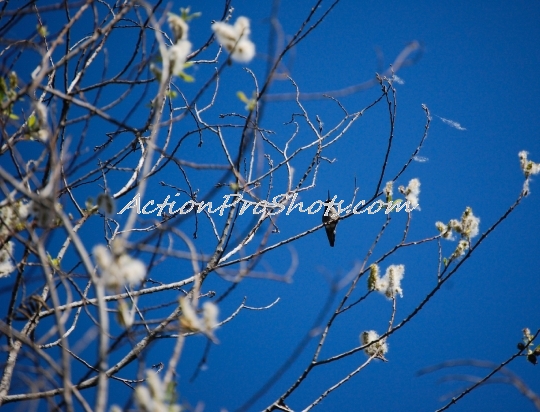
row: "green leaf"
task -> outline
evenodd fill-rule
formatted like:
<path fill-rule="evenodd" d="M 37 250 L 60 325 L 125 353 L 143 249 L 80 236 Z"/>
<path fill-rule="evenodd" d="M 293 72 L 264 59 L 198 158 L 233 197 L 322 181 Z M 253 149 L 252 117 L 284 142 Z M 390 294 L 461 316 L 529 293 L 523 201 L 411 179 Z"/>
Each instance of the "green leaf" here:
<path fill-rule="evenodd" d="M 32 114 L 28 119 L 28 127 L 31 129 L 33 129 L 36 124 L 36 118 L 35 114 Z"/>
<path fill-rule="evenodd" d="M 188 83 L 191 83 L 195 81 L 195 79 L 194 77 L 183 72 L 182 71 L 179 75 L 180 78 L 184 81 Z"/>
<path fill-rule="evenodd" d="M 249 102 L 249 100 L 246 95 L 242 91 L 238 91 L 237 93 L 237 97 L 244 103 L 248 104 Z"/>
<path fill-rule="evenodd" d="M 44 38 L 48 36 L 49 32 L 48 31 L 47 26 L 43 25 L 37 25 L 36 28 L 39 35 Z"/>
<path fill-rule="evenodd" d="M 180 8 L 181 16 L 184 21 L 188 22 L 196 18 L 198 18 L 203 14 L 200 12 L 196 12 L 192 14 L 190 14 L 190 8 L 189 6 L 185 8 Z"/>
<path fill-rule="evenodd" d="M 250 111 L 254 109 L 256 105 L 256 103 L 255 92 L 253 98 L 249 99 L 247 97 L 242 91 L 237 91 L 237 96 L 242 102 L 246 104 L 245 110 Z"/>
<path fill-rule="evenodd" d="M 12 113 L 10 113 L 9 116 L 10 119 L 14 120 L 18 120 L 19 118 L 16 114 Z"/>

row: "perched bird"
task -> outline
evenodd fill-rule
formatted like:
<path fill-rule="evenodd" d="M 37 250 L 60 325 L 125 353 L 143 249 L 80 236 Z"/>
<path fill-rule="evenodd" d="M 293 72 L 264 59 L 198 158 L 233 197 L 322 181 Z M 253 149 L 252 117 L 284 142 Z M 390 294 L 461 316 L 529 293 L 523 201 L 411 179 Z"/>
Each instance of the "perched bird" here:
<path fill-rule="evenodd" d="M 337 211 L 333 206 L 331 207 L 325 206 L 325 210 L 322 217 L 322 221 L 325 226 L 326 233 L 331 247 L 334 247 L 336 231 L 336 227 L 339 219 L 339 215 Z M 326 202 L 327 203 L 331 202 L 330 194 L 328 191 L 328 198 Z"/>

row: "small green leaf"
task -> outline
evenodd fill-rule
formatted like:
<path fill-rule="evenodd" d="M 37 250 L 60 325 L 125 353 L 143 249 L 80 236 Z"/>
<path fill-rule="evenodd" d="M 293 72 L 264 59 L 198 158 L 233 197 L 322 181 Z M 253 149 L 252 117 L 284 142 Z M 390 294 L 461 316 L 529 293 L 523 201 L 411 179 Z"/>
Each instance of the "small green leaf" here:
<path fill-rule="evenodd" d="M 184 81 L 188 83 L 191 83 L 195 81 L 195 79 L 194 77 L 183 72 L 182 71 L 179 75 L 180 78 Z"/>
<path fill-rule="evenodd" d="M 252 111 L 256 106 L 256 102 L 255 93 L 253 94 L 253 98 L 249 99 L 247 97 L 242 91 L 237 91 L 237 96 L 242 102 L 246 104 L 246 105 L 245 109 L 248 111 Z"/>
<path fill-rule="evenodd" d="M 246 95 L 242 91 L 238 91 L 237 93 L 237 97 L 244 103 L 248 104 L 249 102 L 249 100 Z"/>
<path fill-rule="evenodd" d="M 19 118 L 16 114 L 12 113 L 10 113 L 9 116 L 10 119 L 14 120 L 18 120 Z"/>
<path fill-rule="evenodd" d="M 48 26 L 42 25 L 37 25 L 36 28 L 38 33 L 41 37 L 45 38 L 47 37 L 49 33 L 47 27 Z"/>
<path fill-rule="evenodd" d="M 52 257 L 47 251 L 47 256 L 52 267 L 56 269 L 58 269 L 60 266 L 60 259 L 58 258 L 52 258 Z"/>
<path fill-rule="evenodd" d="M 28 127 L 31 129 L 33 129 L 35 124 L 36 124 L 36 117 L 33 113 L 28 119 Z"/>
<path fill-rule="evenodd" d="M 184 21 L 188 22 L 196 18 L 198 18 L 203 14 L 200 12 L 196 12 L 192 14 L 190 14 L 190 7 L 185 7 L 187 8 L 180 8 L 181 16 Z"/>

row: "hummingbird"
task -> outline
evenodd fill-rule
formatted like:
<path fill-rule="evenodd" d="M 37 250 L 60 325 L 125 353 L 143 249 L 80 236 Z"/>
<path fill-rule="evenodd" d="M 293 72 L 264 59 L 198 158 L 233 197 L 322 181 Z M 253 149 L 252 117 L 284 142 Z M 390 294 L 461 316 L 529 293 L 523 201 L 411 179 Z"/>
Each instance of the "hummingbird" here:
<path fill-rule="evenodd" d="M 327 204 L 324 213 L 322 217 L 322 221 L 325 227 L 326 233 L 331 247 L 334 247 L 336 231 L 336 227 L 339 219 L 339 214 L 333 206 L 329 208 Z M 331 202 L 330 194 L 328 190 L 328 198 L 326 202 L 327 203 Z"/>

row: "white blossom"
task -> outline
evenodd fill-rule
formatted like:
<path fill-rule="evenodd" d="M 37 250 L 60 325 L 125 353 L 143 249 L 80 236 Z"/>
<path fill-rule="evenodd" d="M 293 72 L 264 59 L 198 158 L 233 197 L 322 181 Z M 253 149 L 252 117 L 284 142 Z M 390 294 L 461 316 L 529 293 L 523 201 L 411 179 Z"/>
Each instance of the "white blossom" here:
<path fill-rule="evenodd" d="M 219 310 L 218 306 L 213 303 L 207 300 L 203 305 L 203 317 L 205 329 L 210 332 L 217 328 L 218 324 L 218 318 Z"/>
<path fill-rule="evenodd" d="M 453 229 L 450 225 L 446 225 L 442 222 L 439 221 L 435 224 L 437 229 L 441 234 L 441 236 L 445 239 L 450 240 L 454 240 L 452 229 Z"/>
<path fill-rule="evenodd" d="M 202 318 L 199 318 L 196 312 L 196 308 L 194 308 L 190 299 L 186 297 L 180 297 L 180 306 L 182 310 L 182 314 L 180 319 L 180 323 L 182 327 L 189 331 L 196 332 L 201 332 L 214 341 L 217 342 L 213 332 L 218 327 L 218 318 L 219 310 L 218 306 L 213 303 L 208 301 L 203 304 L 203 309 Z"/>
<path fill-rule="evenodd" d="M 526 178 L 523 187 L 522 192 L 525 197 L 530 194 L 529 187 L 529 178 L 531 175 L 535 175 L 540 173 L 540 163 L 536 163 L 528 159 L 528 152 L 524 151 L 520 151 L 518 155 L 520 160 L 520 165 L 523 172 Z"/>
<path fill-rule="evenodd" d="M 169 16 L 167 20 L 170 28 L 173 33 L 173 38 L 175 44 L 180 40 L 187 40 L 188 36 L 189 27 L 185 20 L 181 17 L 173 13 L 169 13 Z"/>
<path fill-rule="evenodd" d="M 123 239 L 119 237 L 115 237 L 111 243 L 111 250 L 114 257 L 119 257 L 125 253 L 126 253 L 125 244 Z"/>
<path fill-rule="evenodd" d="M 50 135 L 49 131 L 48 120 L 47 121 L 48 115 L 48 110 L 47 106 L 40 101 L 35 103 L 35 111 L 38 122 L 39 129 L 37 133 L 38 138 L 43 142 L 48 141 Z"/>
<path fill-rule="evenodd" d="M 419 211 L 420 210 L 418 197 L 420 192 L 420 183 L 419 179 L 415 178 L 410 180 L 408 185 L 406 188 L 402 186 L 398 187 L 400 192 L 405 195 L 406 199 L 410 204 L 413 209 L 417 207 Z"/>
<path fill-rule="evenodd" d="M 472 208 L 467 207 L 462 215 L 461 230 L 462 235 L 470 239 L 471 239 L 477 236 L 479 232 L 479 227 L 480 219 L 473 214 Z"/>
<path fill-rule="evenodd" d="M 112 265 L 113 260 L 112 256 L 107 248 L 103 245 L 97 245 L 93 248 L 93 252 L 94 258 L 99 268 L 105 268 Z"/>
<path fill-rule="evenodd" d="M 120 278 L 123 282 L 133 286 L 139 283 L 143 280 L 146 275 L 146 267 L 143 262 L 138 259 L 131 258 L 129 255 L 125 254 L 118 258 L 118 265 L 121 269 L 121 273 Z"/>
<path fill-rule="evenodd" d="M 528 196 L 530 193 L 529 183 L 529 179 L 525 179 L 523 186 L 522 193 L 523 191 L 524 196 Z"/>
<path fill-rule="evenodd" d="M 373 263 L 370 267 L 370 273 L 368 279 L 368 290 L 378 290 L 378 289 L 380 285 L 380 279 L 379 275 L 380 269 L 379 271 L 379 266 Z"/>
<path fill-rule="evenodd" d="M 249 19 L 243 16 L 239 16 L 234 25 L 223 22 L 216 22 L 211 25 L 212 29 L 218 41 L 230 54 L 232 60 L 243 63 L 246 63 L 252 60 L 255 55 L 256 50 L 253 42 L 248 38 L 251 32 Z"/>
<path fill-rule="evenodd" d="M 450 240 L 454 240 L 452 230 L 461 235 L 461 239 L 469 240 L 475 237 L 479 234 L 479 229 L 480 219 L 474 215 L 471 207 L 467 207 L 462 215 L 461 221 L 454 219 L 450 220 L 447 226 L 441 222 L 436 222 L 436 226 L 443 238 Z M 463 252 L 462 248 L 458 247 L 458 249 Z"/>
<path fill-rule="evenodd" d="M 469 246 L 469 242 L 463 239 L 459 241 L 455 251 L 454 252 L 452 256 L 454 258 L 460 257 L 461 256 L 468 250 Z"/>
<path fill-rule="evenodd" d="M 109 252 L 108 248 L 103 245 L 96 245 L 93 249 L 94 258 L 100 270 L 103 281 L 106 287 L 112 290 L 117 290 L 125 285 L 134 286 L 141 282 L 146 277 L 146 267 L 142 261 L 131 257 L 124 252 L 120 254 L 116 253 L 114 255 Z M 115 252 L 114 247 L 113 241 L 113 252 Z"/>
<path fill-rule="evenodd" d="M 256 52 L 254 43 L 249 40 L 245 39 L 241 39 L 236 45 L 231 55 L 231 58 L 236 61 L 242 63 L 247 63 L 251 61 L 255 55 L 255 51 Z"/>
<path fill-rule="evenodd" d="M 455 219 L 451 219 L 448 225 L 451 229 L 456 230 L 461 230 L 461 225 L 459 221 Z"/>
<path fill-rule="evenodd" d="M 211 27 L 215 35 L 218 42 L 225 47 L 230 46 L 231 50 L 234 46 L 234 45 L 238 40 L 239 35 L 236 30 L 234 26 L 224 22 L 214 22 Z"/>
<path fill-rule="evenodd" d="M 22 221 L 26 220 L 29 214 L 29 210 L 28 203 L 26 203 L 18 202 L 18 207 L 16 210 L 16 212 L 18 216 L 20 221 Z"/>
<path fill-rule="evenodd" d="M 138 385 L 135 389 L 135 395 L 138 405 L 142 411 L 149 412 L 180 412 L 182 409 L 180 405 L 171 403 L 170 399 L 172 398 L 168 393 L 168 389 L 156 373 L 150 370 L 146 370 L 146 385 Z"/>
<path fill-rule="evenodd" d="M 168 58 L 170 65 L 170 73 L 177 76 L 181 76 L 188 56 L 191 52 L 192 48 L 192 44 L 188 39 L 189 27 L 187 23 L 182 17 L 172 13 L 169 13 L 168 22 L 172 32 L 173 32 L 173 38 L 174 42 L 173 46 L 169 48 L 166 58 Z M 154 66 L 156 65 L 151 65 L 150 69 L 157 77 L 161 77 L 161 71 Z"/>
<path fill-rule="evenodd" d="M 526 177 L 540 173 L 540 163 L 536 163 L 530 160 L 528 160 L 528 152 L 524 151 L 520 151 L 518 155 L 520 160 L 520 164 L 523 171 Z"/>
<path fill-rule="evenodd" d="M 524 171 L 527 162 L 528 152 L 523 150 L 518 153 L 518 158 L 519 156 L 521 166 Z"/>
<path fill-rule="evenodd" d="M 178 76 L 182 73 L 188 56 L 191 52 L 192 44 L 187 40 L 180 40 L 169 49 L 169 59 L 171 67 L 171 73 Z"/>
<path fill-rule="evenodd" d="M 385 275 L 381 280 L 386 280 L 387 284 L 387 287 L 385 291 L 385 295 L 389 298 L 393 298 L 398 294 L 403 298 L 403 292 L 401 286 L 401 281 L 403 278 L 404 272 L 405 270 L 404 265 L 390 265 L 387 269 Z"/>
<path fill-rule="evenodd" d="M 388 201 L 392 201 L 393 199 L 393 181 L 390 181 L 386 183 L 384 190 L 387 202 Z"/>
<path fill-rule="evenodd" d="M 198 331 L 202 329 L 201 323 L 196 313 L 195 309 L 192 305 L 190 299 L 186 297 L 180 297 L 180 306 L 182 310 L 182 314 L 180 320 L 181 326 L 190 331 Z"/>
<path fill-rule="evenodd" d="M 20 201 L 13 202 L 0 207 L 0 278 L 7 276 L 16 269 L 12 258 L 14 247 L 14 243 L 8 240 L 11 235 L 24 229 L 26 220 L 28 215 L 28 205 Z"/>
<path fill-rule="evenodd" d="M 5 206 L 0 208 L 0 241 L 5 239 L 11 234 L 12 230 L 11 224 L 13 217 L 13 212 L 9 204 Z"/>
<path fill-rule="evenodd" d="M 250 26 L 250 22 L 248 18 L 244 16 L 239 16 L 236 21 L 234 25 L 234 28 L 238 36 L 243 36 L 248 37 L 251 33 Z"/>
<path fill-rule="evenodd" d="M 17 201 L 0 207 L 0 242 L 4 240 L 14 232 L 18 232 L 24 229 L 26 220 L 28 216 L 29 212 L 28 204 L 21 201 Z"/>
<path fill-rule="evenodd" d="M 367 356 L 373 356 L 385 360 L 384 356 L 388 351 L 388 346 L 386 342 L 386 337 L 373 344 L 369 346 L 364 350 Z M 373 330 L 365 331 L 360 334 L 360 342 L 362 345 L 366 345 L 379 339 L 379 335 Z"/>
<path fill-rule="evenodd" d="M 12 241 L 9 241 L 4 243 L 3 247 L 0 250 L 0 278 L 5 277 L 15 270 L 15 267 L 12 260 L 14 245 Z"/>
<path fill-rule="evenodd" d="M 403 294 L 403 291 L 401 287 L 401 281 L 403 277 L 405 269 L 404 265 L 390 265 L 386 270 L 385 274 L 381 279 L 379 276 L 379 267 L 374 264 L 371 267 L 370 274 L 368 278 L 368 289 L 377 291 L 389 298 L 389 299 L 394 298 L 398 293 L 402 298 Z"/>

